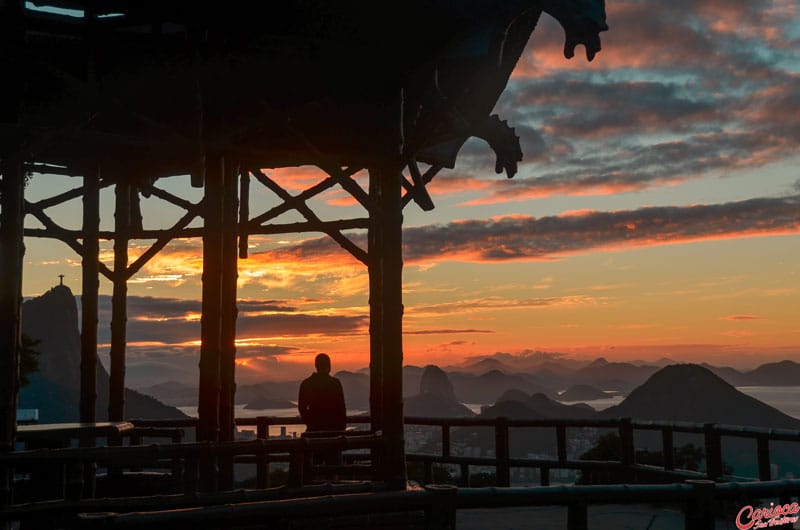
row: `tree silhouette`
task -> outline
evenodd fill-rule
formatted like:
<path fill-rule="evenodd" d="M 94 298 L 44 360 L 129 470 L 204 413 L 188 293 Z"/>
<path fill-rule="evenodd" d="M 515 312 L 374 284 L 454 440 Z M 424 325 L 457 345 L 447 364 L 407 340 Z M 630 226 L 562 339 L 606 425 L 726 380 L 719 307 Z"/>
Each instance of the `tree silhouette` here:
<path fill-rule="evenodd" d="M 30 382 L 28 375 L 39 371 L 39 358 L 40 352 L 35 348 L 42 342 L 24 333 L 22 335 L 22 347 L 19 362 L 19 383 L 20 387 L 26 387 Z"/>

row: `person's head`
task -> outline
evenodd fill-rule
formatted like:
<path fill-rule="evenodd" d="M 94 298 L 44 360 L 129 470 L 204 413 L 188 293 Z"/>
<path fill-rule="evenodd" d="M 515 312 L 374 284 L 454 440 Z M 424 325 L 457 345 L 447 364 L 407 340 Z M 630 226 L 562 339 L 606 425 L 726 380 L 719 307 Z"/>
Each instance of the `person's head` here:
<path fill-rule="evenodd" d="M 331 361 L 329 356 L 325 353 L 321 353 L 316 356 L 315 361 L 315 367 L 317 372 L 324 374 L 329 374 L 331 369 Z"/>

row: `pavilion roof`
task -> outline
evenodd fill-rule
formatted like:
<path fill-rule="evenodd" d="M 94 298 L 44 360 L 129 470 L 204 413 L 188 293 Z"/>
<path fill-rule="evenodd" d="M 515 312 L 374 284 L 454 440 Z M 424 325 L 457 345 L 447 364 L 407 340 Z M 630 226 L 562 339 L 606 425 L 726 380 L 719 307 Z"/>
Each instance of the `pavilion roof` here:
<path fill-rule="evenodd" d="M 0 151 L 21 143 L 27 160 L 79 169 L 101 165 L 105 175 L 155 177 L 194 172 L 206 152 L 225 154 L 262 168 L 309 164 L 365 167 L 388 156 L 418 157 L 451 167 L 458 149 L 471 132 L 469 123 L 486 119 L 501 94 L 541 12 L 534 2 L 477 0 L 405 0 L 401 2 L 368 2 L 364 0 L 311 1 L 67 0 L 42 0 L 33 3 L 46 11 L 24 9 L 25 43 L 9 49 L 21 101 L 14 120 L 0 120 Z"/>

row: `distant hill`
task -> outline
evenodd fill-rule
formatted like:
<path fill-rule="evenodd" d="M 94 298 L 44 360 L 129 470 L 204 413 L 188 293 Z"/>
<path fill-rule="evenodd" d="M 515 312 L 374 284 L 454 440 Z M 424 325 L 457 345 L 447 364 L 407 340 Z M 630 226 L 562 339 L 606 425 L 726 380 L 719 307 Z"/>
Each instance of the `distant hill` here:
<path fill-rule="evenodd" d="M 467 417 L 475 415 L 472 411 L 457 400 L 451 383 L 446 373 L 437 366 L 428 364 L 424 369 L 420 378 L 419 394 L 404 398 L 404 414 L 408 416 L 439 417 Z"/>
<path fill-rule="evenodd" d="M 479 375 L 493 370 L 497 370 L 503 372 L 509 372 L 513 371 L 512 367 L 495 358 L 485 358 L 478 361 L 464 365 L 458 368 L 461 371 Z"/>
<path fill-rule="evenodd" d="M 639 385 L 659 369 L 655 366 L 641 366 L 623 362 L 609 362 L 601 357 L 588 366 L 576 371 L 571 378 L 574 384 L 588 384 L 606 390 L 617 390 L 626 392 Z"/>
<path fill-rule="evenodd" d="M 733 368 L 724 366 L 714 366 L 707 363 L 702 363 L 699 365 L 706 368 L 730 384 L 736 386 L 744 386 L 752 384 L 751 380 L 747 374 Z M 671 363 L 674 364 L 681 364 L 679 363 Z"/>
<path fill-rule="evenodd" d="M 433 365 L 427 365 L 424 370 L 420 379 L 419 390 L 419 394 L 429 394 L 438 395 L 447 400 L 453 401 L 457 402 L 453 386 L 445 372 L 437 366 Z"/>
<path fill-rule="evenodd" d="M 502 394 L 497 400 L 495 404 L 498 404 L 503 402 L 514 401 L 518 402 L 523 403 L 528 400 L 530 396 L 525 392 L 521 390 L 517 389 L 509 389 Z"/>
<path fill-rule="evenodd" d="M 463 403 L 481 403 L 486 404 L 493 403 L 508 389 L 516 388 L 528 393 L 551 391 L 533 382 L 522 374 L 507 374 L 498 370 L 492 370 L 478 376 L 462 373 L 450 373 L 449 377 L 453 384 L 457 398 Z"/>
<path fill-rule="evenodd" d="M 738 425 L 768 428 L 800 429 L 800 420 L 791 417 L 764 403 L 744 394 L 705 367 L 691 364 L 680 364 L 666 367 L 660 370 L 632 392 L 623 402 L 600 413 L 601 417 L 629 417 L 633 418 Z M 756 472 L 755 445 L 749 440 L 725 438 L 723 442 L 723 455 L 726 463 L 737 474 L 753 477 Z M 797 461 L 797 448 L 793 444 L 771 444 L 771 462 L 778 466 L 780 476 L 785 477 L 800 472 L 800 465 Z M 637 437 L 637 445 L 653 450 L 660 450 L 661 442 L 654 433 Z"/>
<path fill-rule="evenodd" d="M 562 393 L 558 395 L 558 401 L 590 401 L 607 398 L 610 396 L 602 391 L 592 386 L 583 384 L 584 385 L 574 385 Z"/>
<path fill-rule="evenodd" d="M 343 387 L 345 398 L 346 407 L 349 409 L 361 409 L 368 410 L 369 406 L 370 384 L 370 378 L 368 374 L 346 371 L 339 371 L 334 374 L 340 381 Z"/>
<path fill-rule="evenodd" d="M 39 408 L 40 423 L 79 421 L 80 381 L 80 338 L 77 307 L 74 295 L 67 286 L 57 286 L 40 296 L 26 301 L 23 305 L 23 332 L 42 342 L 35 348 L 40 351 L 39 362 L 40 371 L 30 376 L 31 384 L 20 390 L 20 408 Z M 187 417 L 180 410 L 134 390 L 125 388 L 125 418 L 169 419 Z M 109 374 L 98 359 L 97 368 L 97 397 L 96 416 L 99 422 L 107 418 L 109 387 Z"/>
<path fill-rule="evenodd" d="M 793 386 L 800 385 L 800 364 L 789 360 L 785 360 L 778 362 L 765 364 L 745 374 L 749 385 L 772 386 Z"/>
<path fill-rule="evenodd" d="M 295 408 L 295 404 L 288 400 L 266 396 L 259 396 L 249 401 L 248 401 L 244 408 L 249 410 L 270 409 L 278 409 Z"/>
<path fill-rule="evenodd" d="M 603 417 L 623 417 L 696 422 L 703 423 L 707 422 L 777 428 L 800 429 L 800 421 L 785 414 L 770 406 L 742 393 L 706 368 L 692 364 L 678 364 L 663 368 L 654 374 L 642 385 L 632 391 L 628 397 L 619 404 L 600 412 Z"/>
<path fill-rule="evenodd" d="M 513 391 L 505 394 L 493 406 L 485 408 L 479 416 L 492 418 L 499 417 L 506 417 L 510 419 L 549 419 L 553 418 L 566 419 L 591 418 L 597 414 L 592 408 L 584 404 L 566 405 L 556 402 L 542 393 L 538 393 L 528 396 L 518 391 Z M 524 400 L 519 399 L 524 397 Z"/>
<path fill-rule="evenodd" d="M 197 406 L 198 397 L 198 388 L 175 381 L 168 381 L 137 389 L 142 393 L 151 396 L 166 404 L 177 407 Z"/>

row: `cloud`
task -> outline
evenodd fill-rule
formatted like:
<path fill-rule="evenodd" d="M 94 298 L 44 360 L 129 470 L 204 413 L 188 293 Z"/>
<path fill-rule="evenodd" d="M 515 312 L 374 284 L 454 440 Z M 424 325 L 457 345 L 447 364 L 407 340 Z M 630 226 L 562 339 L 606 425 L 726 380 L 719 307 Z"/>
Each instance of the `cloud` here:
<path fill-rule="evenodd" d="M 734 321 L 745 321 L 760 320 L 764 320 L 765 317 L 753 315 L 730 315 L 728 316 L 721 317 L 721 320 Z"/>
<path fill-rule="evenodd" d="M 492 330 L 470 329 L 432 329 L 430 330 L 405 330 L 403 335 L 428 335 L 451 334 L 483 334 L 496 333 Z"/>
<path fill-rule="evenodd" d="M 764 198 L 713 205 L 699 205 L 683 207 L 648 207 L 635 210 L 607 212 L 594 212 L 538 218 L 518 216 L 496 220 L 472 220 L 407 229 L 405 256 L 408 262 L 443 261 L 449 260 L 458 261 L 494 262 L 520 260 L 547 260 L 560 259 L 568 255 L 593 250 L 615 250 L 665 244 L 755 236 L 800 234 L 800 196 L 781 198 Z"/>
<path fill-rule="evenodd" d="M 570 255 L 598 250 L 619 250 L 659 245 L 760 236 L 789 235 L 800 233 L 800 195 L 782 197 L 758 198 L 728 203 L 681 206 L 650 207 L 606 212 L 586 210 L 539 218 L 522 215 L 485 219 L 476 219 L 404 229 L 404 261 L 406 265 L 426 265 L 446 261 L 487 262 L 559 260 Z M 317 238 L 260 253 L 259 258 L 263 263 L 300 263 L 302 268 L 324 268 L 318 275 L 334 278 L 338 267 L 346 253 L 329 238 Z M 349 277 L 358 277 L 366 290 L 365 267 L 351 267 L 344 273 Z M 354 242 L 365 244 L 365 235 L 353 235 Z"/>
<path fill-rule="evenodd" d="M 270 337 L 343 336 L 365 333 L 368 326 L 366 315 L 349 314 L 309 314 L 298 311 L 295 306 L 280 301 L 270 300 L 261 301 L 245 299 L 238 301 L 237 339 L 244 341 L 258 339 L 262 341 Z M 201 325 L 200 318 L 202 303 L 198 300 L 134 296 L 128 296 L 128 309 L 127 336 L 129 344 L 154 344 L 150 347 L 138 347 L 139 352 L 157 352 L 161 355 L 184 354 L 183 346 L 199 341 Z M 99 300 L 99 342 L 110 343 L 111 297 L 101 296 Z M 278 347 L 275 354 L 286 351 Z M 170 350 L 169 345 L 176 346 L 178 350 Z"/>

